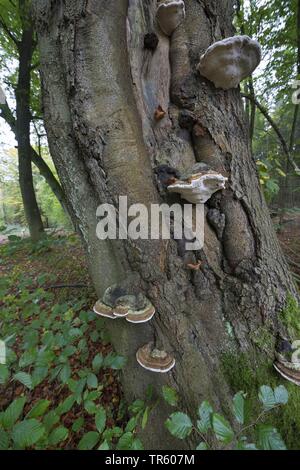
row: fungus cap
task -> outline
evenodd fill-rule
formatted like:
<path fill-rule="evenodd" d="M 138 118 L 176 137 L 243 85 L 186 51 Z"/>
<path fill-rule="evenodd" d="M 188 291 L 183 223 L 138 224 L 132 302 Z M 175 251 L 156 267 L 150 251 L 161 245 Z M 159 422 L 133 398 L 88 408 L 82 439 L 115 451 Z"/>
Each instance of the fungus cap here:
<path fill-rule="evenodd" d="M 100 300 L 98 300 L 95 305 L 94 304 L 93 310 L 97 315 L 108 318 L 112 319 L 116 319 L 117 318 L 114 314 L 112 308 L 104 303 Z"/>
<path fill-rule="evenodd" d="M 156 18 L 157 16 L 157 21 L 161 29 L 167 36 L 171 36 L 175 30 L 185 18 L 185 4 L 183 0 L 166 0 L 159 3 L 157 9 Z"/>
<path fill-rule="evenodd" d="M 199 173 L 193 175 L 185 180 L 178 180 L 173 184 L 168 186 L 168 190 L 172 192 L 180 193 L 182 198 L 193 204 L 204 203 L 216 192 L 221 189 L 225 189 L 225 184 L 228 179 L 222 175 L 212 171 L 207 172 Z"/>
<path fill-rule="evenodd" d="M 147 322 L 151 320 L 155 313 L 155 308 L 151 303 L 151 302 L 147 300 L 147 301 L 144 308 L 140 308 L 136 307 L 134 308 L 130 308 L 130 309 L 127 316 L 126 315 L 126 320 L 131 323 L 143 323 Z"/>
<path fill-rule="evenodd" d="M 247 36 L 234 36 L 217 42 L 210 46 L 201 58 L 198 67 L 200 74 L 213 82 L 216 88 L 221 88 L 225 90 L 238 87 L 241 81 L 252 74 L 259 64 L 261 60 L 261 48 L 259 43 Z"/>
<path fill-rule="evenodd" d="M 296 370 L 292 370 L 284 365 L 280 362 L 276 361 L 273 365 L 276 371 L 284 378 L 290 382 L 291 382 L 299 386 L 300 386 L 300 371 Z"/>
<path fill-rule="evenodd" d="M 136 296 L 132 295 L 127 295 L 119 298 L 116 302 L 116 304 L 113 310 L 114 315 L 118 317 L 126 317 L 129 313 L 131 309 L 135 307 L 136 303 Z"/>
<path fill-rule="evenodd" d="M 153 372 L 166 373 L 170 371 L 175 365 L 175 360 L 169 353 L 153 348 L 153 344 L 149 343 L 140 348 L 137 352 L 136 355 L 137 362 L 145 369 Z"/>

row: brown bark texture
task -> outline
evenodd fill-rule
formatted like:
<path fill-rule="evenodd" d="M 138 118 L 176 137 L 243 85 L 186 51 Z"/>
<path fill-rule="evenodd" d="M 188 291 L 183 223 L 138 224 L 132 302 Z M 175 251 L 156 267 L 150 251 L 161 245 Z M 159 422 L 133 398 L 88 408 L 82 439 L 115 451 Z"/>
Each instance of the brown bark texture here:
<path fill-rule="evenodd" d="M 291 279 L 280 249 L 259 184 L 255 162 L 251 156 L 247 123 L 239 90 L 222 91 L 198 74 L 196 69 L 200 56 L 213 42 L 234 34 L 232 23 L 233 5 L 231 0 L 186 0 L 186 19 L 169 39 L 161 32 L 155 20 L 156 0 L 103 0 L 39 0 L 33 3 L 41 58 L 41 70 L 46 126 L 52 155 L 71 207 L 74 222 L 79 227 L 86 250 L 92 278 L 100 298 L 108 286 L 125 281 L 138 286 L 157 308 L 152 322 L 137 326 L 123 321 L 107 322 L 115 349 L 129 359 L 122 375 L 126 399 L 143 398 L 147 385 L 152 384 L 157 394 L 165 383 L 177 389 L 182 399 L 183 407 L 193 415 L 202 400 L 209 399 L 220 409 L 226 409 L 231 392 L 222 368 L 222 357 L 227 351 L 246 352 L 255 364 L 255 335 L 263 326 L 275 337 L 280 327 L 278 315 L 285 302 L 287 291 L 293 289 Z M 215 214 L 224 214 L 226 222 L 224 232 L 206 222 L 204 249 L 191 255 L 183 252 L 181 244 L 174 240 L 124 241 L 101 241 L 96 238 L 96 208 L 100 203 L 109 202 L 117 205 L 119 195 L 128 195 L 129 204 L 136 203 L 180 202 L 176 195 L 171 197 L 159 190 L 154 170 L 157 165 L 165 163 L 182 171 L 187 170 L 197 162 L 204 162 L 230 178 L 226 190 L 216 194 L 206 206 L 206 212 L 213 209 Z M 176 357 L 176 366 L 169 374 L 157 374 L 145 371 L 136 363 L 135 355 L 137 348 L 152 340 Z M 164 420 L 169 410 L 161 403 L 151 415 L 150 429 L 143 443 L 150 449 L 171 449 L 194 445 L 173 440 L 164 428 Z M 144 34 L 155 32 L 160 40 L 154 52 L 144 48 Z M 159 105 L 167 112 L 165 119 L 156 122 L 153 116 Z M 201 268 L 197 271 L 186 269 L 187 258 L 189 263 L 201 260 Z M 274 351 L 260 350 L 258 355 L 272 357 Z M 228 334 L 227 324 L 232 326 L 233 336 Z"/>

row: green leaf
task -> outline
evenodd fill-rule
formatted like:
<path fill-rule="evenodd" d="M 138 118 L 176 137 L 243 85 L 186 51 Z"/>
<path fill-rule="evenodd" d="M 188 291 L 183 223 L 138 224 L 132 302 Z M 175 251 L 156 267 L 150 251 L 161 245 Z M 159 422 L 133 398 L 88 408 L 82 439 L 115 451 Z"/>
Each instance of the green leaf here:
<path fill-rule="evenodd" d="M 169 418 L 165 423 L 166 426 L 170 433 L 174 436 L 180 439 L 184 439 L 190 435 L 193 426 L 191 420 L 188 415 L 185 414 L 181 412 L 177 412 L 172 414 L 171 414 Z"/>
<path fill-rule="evenodd" d="M 286 446 L 279 433 L 273 426 L 267 425 L 259 425 L 257 429 L 258 441 L 258 447 L 263 450 L 286 450 Z"/>
<path fill-rule="evenodd" d="M 73 406 L 75 402 L 75 396 L 73 395 L 71 395 L 65 399 L 56 409 L 56 413 L 60 415 L 64 414 L 70 411 Z"/>
<path fill-rule="evenodd" d="M 13 428 L 12 433 L 12 438 L 16 446 L 17 446 L 23 449 L 24 448 L 32 447 L 45 433 L 45 429 L 42 424 L 38 421 L 34 419 L 26 420 L 16 424 Z"/>
<path fill-rule="evenodd" d="M 279 385 L 279 386 L 275 388 L 274 392 L 274 396 L 277 404 L 288 404 L 289 394 L 287 390 L 283 385 Z"/>
<path fill-rule="evenodd" d="M 260 387 L 259 396 L 259 400 L 262 402 L 264 409 L 269 410 L 273 408 L 277 403 L 275 398 L 273 389 L 269 386 L 264 385 Z"/>
<path fill-rule="evenodd" d="M 99 446 L 98 450 L 110 450 L 110 448 L 108 442 L 106 440 Z"/>
<path fill-rule="evenodd" d="M 88 432 L 83 436 L 78 445 L 78 449 L 81 450 L 92 450 L 96 445 L 99 440 L 99 434 L 96 432 Z"/>
<path fill-rule="evenodd" d="M 23 413 L 23 409 L 26 402 L 26 398 L 24 397 L 20 397 L 22 398 L 15 399 L 9 406 L 5 411 L 2 417 L 2 424 L 5 429 L 11 429 L 12 427 Z"/>
<path fill-rule="evenodd" d="M 197 421 L 197 427 L 200 433 L 206 434 L 211 427 L 212 427 L 211 418 L 213 413 L 213 409 L 209 402 L 207 401 L 203 401 L 199 408 L 198 413 L 200 418 L 201 419 Z"/>
<path fill-rule="evenodd" d="M 30 374 L 23 372 L 17 372 L 13 377 L 14 380 L 19 382 L 31 390 L 32 388 L 32 379 Z"/>
<path fill-rule="evenodd" d="M 9 446 L 9 441 L 10 441 L 8 433 L 1 428 L 0 429 L 0 450 L 8 450 Z"/>
<path fill-rule="evenodd" d="M 76 433 L 83 427 L 84 423 L 84 419 L 81 417 L 77 419 L 76 419 L 73 424 L 72 427 L 72 431 Z"/>
<path fill-rule="evenodd" d="M 123 368 L 125 364 L 126 360 L 126 358 L 122 356 L 119 356 L 113 353 L 112 353 L 105 357 L 103 364 L 103 367 L 110 368 L 115 370 L 119 370 Z"/>
<path fill-rule="evenodd" d="M 130 432 L 125 432 L 120 438 L 117 444 L 116 449 L 119 450 L 131 450 L 132 448 L 133 438 L 134 440 L 133 434 Z"/>
<path fill-rule="evenodd" d="M 59 415 L 53 410 L 52 410 L 44 416 L 43 423 L 43 424 L 47 432 L 49 433 L 53 426 L 59 422 Z"/>
<path fill-rule="evenodd" d="M 234 396 L 233 401 L 233 409 L 234 415 L 236 419 L 239 424 L 244 424 L 245 422 L 245 397 L 244 392 L 240 391 Z"/>
<path fill-rule="evenodd" d="M 3 364 L 0 364 L 0 385 L 5 385 L 9 377 L 9 370 L 7 366 Z"/>
<path fill-rule="evenodd" d="M 46 411 L 50 405 L 51 402 L 47 400 L 41 400 L 37 402 L 29 412 L 26 417 L 27 418 L 36 418 L 41 416 L 45 414 Z"/>
<path fill-rule="evenodd" d="M 200 450 L 208 450 L 208 447 L 206 443 L 205 442 L 201 442 L 196 448 L 196 450 L 202 451 Z"/>
<path fill-rule="evenodd" d="M 97 410 L 97 405 L 92 401 L 87 400 L 87 401 L 84 402 L 84 407 L 88 414 L 95 414 Z"/>
<path fill-rule="evenodd" d="M 133 432 L 137 426 L 138 418 L 137 416 L 133 416 L 128 422 L 125 429 L 125 432 Z"/>
<path fill-rule="evenodd" d="M 150 408 L 148 407 L 147 406 L 143 414 L 142 421 L 141 425 L 143 430 L 144 430 L 148 422 Z"/>
<path fill-rule="evenodd" d="M 66 427 L 61 426 L 53 430 L 49 436 L 49 443 L 51 446 L 55 446 L 59 443 L 67 439 L 68 435 L 68 429 L 64 428 Z"/>
<path fill-rule="evenodd" d="M 131 450 L 144 450 L 143 444 L 142 443 L 140 439 L 136 438 L 135 438 L 132 443 L 131 448 Z"/>
<path fill-rule="evenodd" d="M 100 435 L 104 431 L 106 423 L 106 412 L 104 408 L 103 407 L 99 407 L 96 412 L 95 419 L 95 421 L 96 427 Z"/>
<path fill-rule="evenodd" d="M 94 358 L 92 362 L 92 367 L 94 372 L 97 373 L 98 373 L 103 364 L 103 356 L 101 354 L 97 354 Z"/>
<path fill-rule="evenodd" d="M 67 362 L 62 368 L 59 374 L 59 377 L 62 383 L 65 384 L 69 379 L 71 375 L 71 369 L 69 364 Z"/>
<path fill-rule="evenodd" d="M 137 414 L 143 410 L 145 406 L 145 402 L 143 400 L 137 399 L 129 406 L 129 412 L 130 410 L 133 414 Z"/>
<path fill-rule="evenodd" d="M 247 442 L 247 438 L 245 437 L 244 437 L 240 439 L 237 444 L 237 450 L 258 450 L 255 445 L 255 444 Z"/>
<path fill-rule="evenodd" d="M 172 388 L 167 386 L 163 386 L 162 389 L 163 397 L 166 402 L 171 406 L 175 406 L 178 404 L 179 398 L 177 392 Z"/>
<path fill-rule="evenodd" d="M 222 416 L 216 413 L 215 412 L 212 416 L 212 423 L 213 429 L 218 440 L 226 444 L 230 443 L 234 437 L 234 433 L 228 421 Z"/>
<path fill-rule="evenodd" d="M 90 388 L 97 388 L 98 384 L 98 380 L 95 374 L 91 373 L 87 376 L 87 386 Z"/>

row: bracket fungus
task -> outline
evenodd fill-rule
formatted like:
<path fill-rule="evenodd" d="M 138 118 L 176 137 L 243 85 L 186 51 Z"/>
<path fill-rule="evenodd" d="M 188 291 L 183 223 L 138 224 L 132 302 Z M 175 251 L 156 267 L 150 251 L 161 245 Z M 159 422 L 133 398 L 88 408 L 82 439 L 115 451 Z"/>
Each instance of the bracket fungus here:
<path fill-rule="evenodd" d="M 116 316 L 115 316 L 111 307 L 102 302 L 103 301 L 98 300 L 95 305 L 94 304 L 93 310 L 97 315 L 112 319 L 116 319 L 118 317 Z"/>
<path fill-rule="evenodd" d="M 185 4 L 183 0 L 163 0 L 158 3 L 156 17 L 159 25 L 161 29 L 167 36 L 171 36 L 175 30 L 185 18 Z"/>
<path fill-rule="evenodd" d="M 170 371 L 175 365 L 175 360 L 169 353 L 153 348 L 153 344 L 149 343 L 140 348 L 137 352 L 136 355 L 137 362 L 145 369 L 149 371 L 162 373 L 166 373 Z"/>
<path fill-rule="evenodd" d="M 177 180 L 172 184 L 168 186 L 168 191 L 177 193 L 181 194 L 182 198 L 193 204 L 204 204 L 216 192 L 221 189 L 225 189 L 225 184 L 228 179 L 222 175 L 214 171 L 209 170 L 209 171 L 202 172 L 193 174 L 185 179 Z"/>
<path fill-rule="evenodd" d="M 120 318 L 124 318 L 131 323 L 144 323 L 152 319 L 155 313 L 155 308 L 152 304 L 142 293 L 132 294 L 127 293 L 125 288 L 117 286 L 110 286 L 105 292 L 102 300 L 98 300 L 93 309 L 95 313 L 101 316 L 113 319 Z"/>
<path fill-rule="evenodd" d="M 233 88 L 237 88 L 241 81 L 252 74 L 259 64 L 261 60 L 261 48 L 259 42 L 247 36 L 233 36 L 217 42 L 210 46 L 205 53 L 201 56 L 199 64 L 197 68 L 201 75 L 213 82 L 216 88 L 221 88 L 225 90 Z"/>
<path fill-rule="evenodd" d="M 291 366 L 292 362 L 287 368 L 287 364 L 285 365 L 278 361 L 275 361 L 273 365 L 276 371 L 285 379 L 299 386 L 300 386 L 300 371 L 298 368 L 296 369 L 292 369 Z M 299 366 L 300 364 L 294 363 L 295 367 L 300 367 Z"/>

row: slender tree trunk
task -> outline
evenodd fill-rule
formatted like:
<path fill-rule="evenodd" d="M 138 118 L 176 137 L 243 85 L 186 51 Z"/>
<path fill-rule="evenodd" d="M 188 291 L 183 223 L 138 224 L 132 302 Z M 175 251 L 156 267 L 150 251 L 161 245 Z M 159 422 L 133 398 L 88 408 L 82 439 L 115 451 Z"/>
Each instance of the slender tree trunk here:
<path fill-rule="evenodd" d="M 16 137 L 18 145 L 19 180 L 23 204 L 31 239 L 35 241 L 39 239 L 43 233 L 43 226 L 41 217 L 35 194 L 33 182 L 31 162 L 30 127 L 30 74 L 33 49 L 33 28 L 25 12 L 22 15 L 23 26 L 22 39 L 19 45 L 19 73 L 16 94 Z"/>
<path fill-rule="evenodd" d="M 115 348 L 129 359 L 122 378 L 127 400 L 144 396 L 147 385 L 152 384 L 156 392 L 166 383 L 176 388 L 182 398 L 183 406 L 194 415 L 196 408 L 203 399 L 210 399 L 219 408 L 226 409 L 231 392 L 228 378 L 223 368 L 224 356 L 231 354 L 232 360 L 242 352 L 247 355 L 254 371 L 261 361 L 271 374 L 275 336 L 281 328 L 278 315 L 285 303 L 287 291 L 295 293 L 287 266 L 283 258 L 260 187 L 255 163 L 251 156 L 247 123 L 239 90 L 221 91 L 196 73 L 196 67 L 200 56 L 213 41 L 233 35 L 231 0 L 186 0 L 186 19 L 170 39 L 161 33 L 155 22 L 156 0 L 107 1 L 103 0 L 67 0 L 62 4 L 49 0 L 38 0 L 34 5 L 40 52 L 46 126 L 51 152 L 64 185 L 74 221 L 79 226 L 86 249 L 91 275 L 100 298 L 107 287 L 126 279 L 137 284 L 156 307 L 156 313 L 152 321 L 139 326 L 120 321 L 107 323 Z M 182 251 L 176 241 L 99 241 L 96 236 L 96 208 L 101 202 L 117 203 L 119 195 L 128 195 L 128 204 L 137 203 L 149 204 L 170 200 L 159 193 L 153 169 L 160 163 L 166 163 L 183 171 L 190 168 L 198 160 L 229 176 L 228 188 L 211 199 L 208 205 L 226 216 L 224 235 L 218 238 L 214 230 L 206 223 L 204 249 L 195 254 L 195 259 L 203 261 L 199 271 L 187 270 Z M 136 349 L 153 339 L 176 357 L 176 367 L 168 374 L 154 374 L 139 367 L 135 359 Z M 173 449 L 184 444 L 172 441 L 163 424 L 167 411 L 161 403 L 151 416 L 151 424 L 144 442 L 148 449 Z M 155 52 L 144 49 L 144 34 L 155 31 L 160 41 Z M 167 112 L 166 117 L 157 123 L 152 116 L 159 105 Z M 258 339 L 261 331 L 266 331 L 270 340 L 268 344 Z"/>

